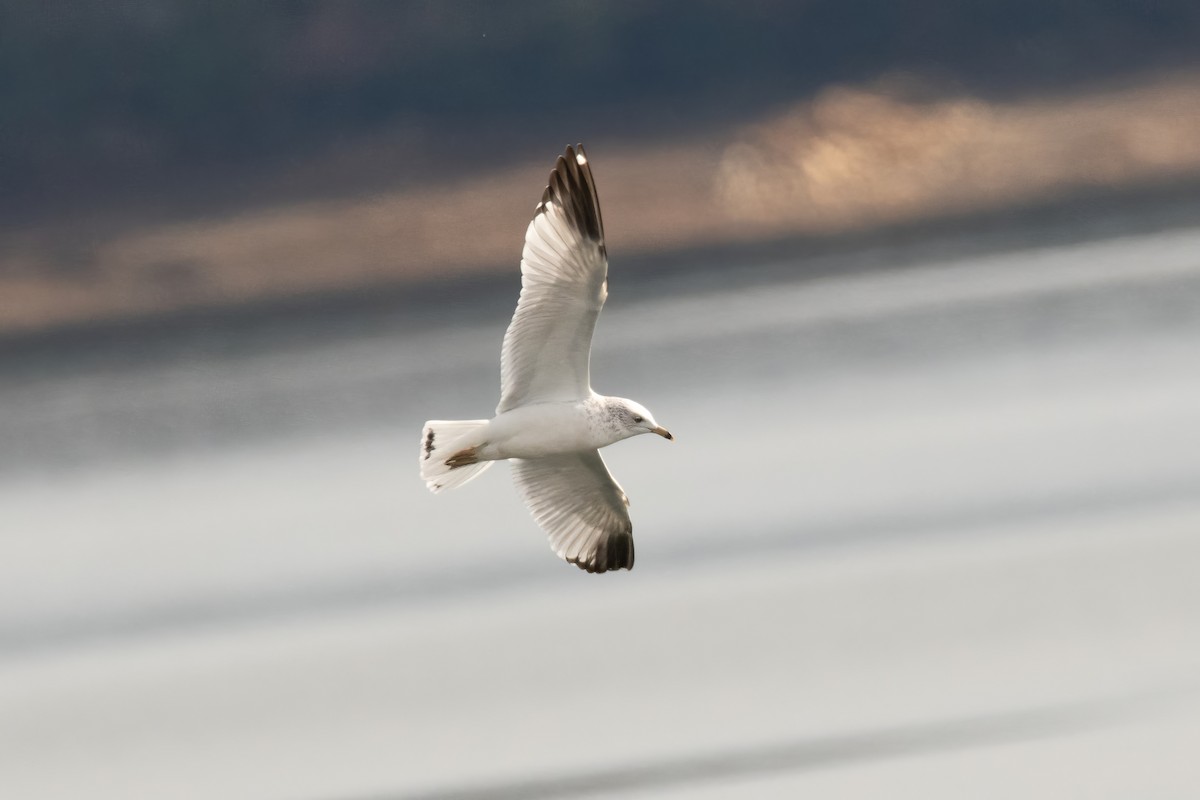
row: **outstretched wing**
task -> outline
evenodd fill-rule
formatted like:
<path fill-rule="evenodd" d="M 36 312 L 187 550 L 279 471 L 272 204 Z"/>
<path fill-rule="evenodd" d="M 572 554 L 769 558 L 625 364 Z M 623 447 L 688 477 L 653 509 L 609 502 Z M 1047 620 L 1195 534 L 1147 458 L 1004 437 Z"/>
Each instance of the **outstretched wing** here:
<path fill-rule="evenodd" d="M 590 451 L 549 456 L 535 459 L 512 460 L 514 479 L 519 492 L 537 522 L 549 536 L 552 549 L 562 558 L 589 572 L 598 573 L 619 569 L 631 569 L 635 560 L 631 521 L 628 512 L 628 498 L 609 472 L 598 451 Z"/>
<path fill-rule="evenodd" d="M 582 399 L 590 394 L 589 364 L 591 340 L 595 324 L 607 296 L 607 260 L 599 201 L 588 160 L 581 144 L 576 151 L 568 145 L 564 155 L 559 157 L 527 231 L 522 257 L 522 289 L 516 311 L 504 337 L 501 360 L 501 397 L 497 413 L 535 402 Z"/>

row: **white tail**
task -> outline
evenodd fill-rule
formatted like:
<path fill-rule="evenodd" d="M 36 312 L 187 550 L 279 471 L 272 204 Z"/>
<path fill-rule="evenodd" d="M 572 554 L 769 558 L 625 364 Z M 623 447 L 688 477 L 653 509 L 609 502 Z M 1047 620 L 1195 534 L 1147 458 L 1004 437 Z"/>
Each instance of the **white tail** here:
<path fill-rule="evenodd" d="M 433 420 L 425 423 L 422 434 L 420 453 L 420 473 L 428 488 L 434 492 L 461 486 L 483 473 L 494 461 L 474 461 L 474 448 L 483 443 L 482 434 L 489 420 L 475 420 L 447 421 Z"/>

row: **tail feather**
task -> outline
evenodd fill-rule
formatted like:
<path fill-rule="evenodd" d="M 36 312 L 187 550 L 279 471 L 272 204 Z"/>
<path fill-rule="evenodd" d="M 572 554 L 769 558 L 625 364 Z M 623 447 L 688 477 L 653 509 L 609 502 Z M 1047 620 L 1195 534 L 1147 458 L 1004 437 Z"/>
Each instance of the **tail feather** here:
<path fill-rule="evenodd" d="M 422 434 L 420 452 L 420 473 L 428 488 L 435 493 L 443 490 L 462 486 L 483 472 L 494 462 L 490 461 L 475 461 L 472 450 L 483 443 L 482 436 L 489 420 L 471 420 L 451 421 L 433 420 L 425 423 Z"/>

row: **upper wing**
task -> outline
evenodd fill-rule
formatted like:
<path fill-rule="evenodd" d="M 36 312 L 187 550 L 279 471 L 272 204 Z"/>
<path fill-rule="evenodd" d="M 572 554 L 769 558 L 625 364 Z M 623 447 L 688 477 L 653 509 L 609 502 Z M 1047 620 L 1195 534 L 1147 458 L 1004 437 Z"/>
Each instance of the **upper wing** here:
<path fill-rule="evenodd" d="M 496 413 L 534 402 L 582 399 L 590 394 L 589 360 L 592 332 L 607 295 L 607 257 L 598 198 L 589 163 L 581 144 L 577 151 L 568 146 L 564 155 L 559 157 L 527 231 L 522 257 L 522 289 L 515 314 L 505 334 L 501 359 L 501 399 Z"/>
<path fill-rule="evenodd" d="M 519 491 L 538 524 L 549 534 L 551 546 L 557 555 L 589 572 L 599 573 L 617 569 L 631 569 L 635 560 L 631 521 L 627 509 L 629 502 L 624 492 L 612 477 L 598 452 L 593 450 L 524 460 L 512 459 L 514 480 Z"/>

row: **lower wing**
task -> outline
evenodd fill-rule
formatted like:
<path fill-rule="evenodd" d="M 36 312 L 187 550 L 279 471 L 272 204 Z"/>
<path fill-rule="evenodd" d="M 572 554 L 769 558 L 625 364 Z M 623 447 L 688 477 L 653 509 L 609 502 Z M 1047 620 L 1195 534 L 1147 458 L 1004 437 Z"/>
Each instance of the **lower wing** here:
<path fill-rule="evenodd" d="M 563 454 L 533 459 L 512 459 L 514 482 L 537 523 L 549 535 L 551 546 L 557 555 L 589 572 L 602 573 L 610 570 L 631 569 L 634 562 L 634 548 L 628 498 L 609 472 L 598 451 Z"/>

